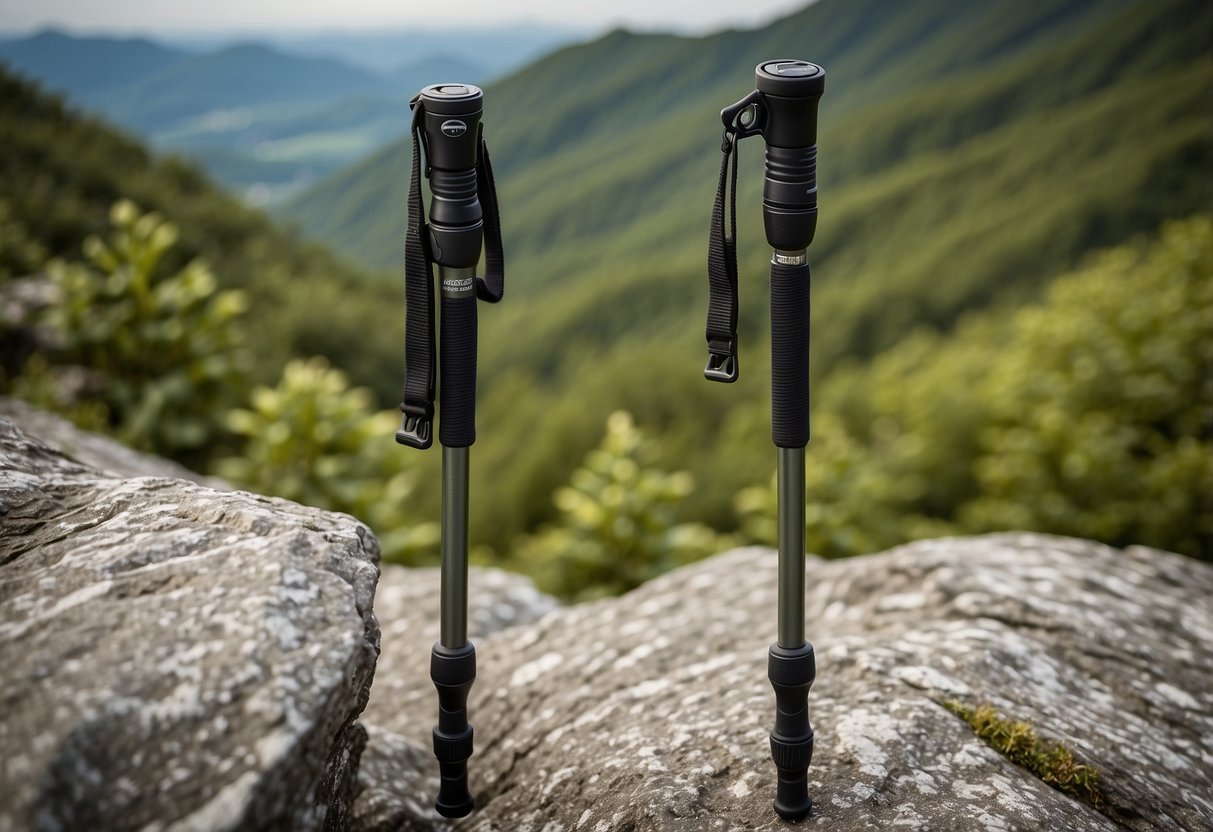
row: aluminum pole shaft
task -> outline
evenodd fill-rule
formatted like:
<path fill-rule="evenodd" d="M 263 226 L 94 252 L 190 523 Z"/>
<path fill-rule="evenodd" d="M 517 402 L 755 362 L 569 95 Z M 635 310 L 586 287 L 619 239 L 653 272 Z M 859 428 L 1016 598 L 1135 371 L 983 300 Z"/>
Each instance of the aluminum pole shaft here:
<path fill-rule="evenodd" d="M 778 643 L 783 648 L 799 648 L 805 643 L 805 562 L 804 539 L 805 509 L 805 448 L 778 448 Z"/>

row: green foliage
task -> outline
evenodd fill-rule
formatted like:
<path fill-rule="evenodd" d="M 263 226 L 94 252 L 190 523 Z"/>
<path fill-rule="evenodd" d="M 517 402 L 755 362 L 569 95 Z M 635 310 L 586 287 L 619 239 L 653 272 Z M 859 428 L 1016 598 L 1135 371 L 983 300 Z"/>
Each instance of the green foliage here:
<path fill-rule="evenodd" d="M 842 421 L 830 413 L 815 420 L 806 469 L 806 515 L 805 544 L 808 551 L 823 557 L 834 558 L 878 551 L 905 541 L 954 533 L 954 527 L 944 520 L 930 517 L 915 509 L 925 492 L 924 472 L 913 466 L 883 468 L 877 452 L 848 433 Z M 746 488 L 738 493 L 735 502 L 746 538 L 772 546 L 777 544 L 777 484 L 773 475 L 768 486 Z M 907 442 L 898 446 L 894 452 L 914 454 L 917 450 Z"/>
<path fill-rule="evenodd" d="M 45 262 L 46 254 L 44 247 L 30 235 L 29 230 L 19 217 L 14 216 L 10 204 L 0 197 L 0 283 L 12 277 L 21 277 L 32 273 Z"/>
<path fill-rule="evenodd" d="M 513 563 L 534 576 L 540 589 L 578 600 L 626 591 L 671 568 L 718 551 L 723 542 L 709 529 L 697 524 L 675 524 L 672 509 L 694 486 L 686 472 L 669 473 L 646 467 L 646 443 L 629 414 L 620 410 L 609 417 L 601 445 L 589 454 L 566 486 L 556 492 L 553 500 L 560 513 L 560 522 L 517 542 L 513 554 Z"/>
<path fill-rule="evenodd" d="M 742 379 L 730 387 L 703 382 L 704 229 L 718 162 L 719 107 L 750 89 L 737 68 L 772 54 L 808 54 L 828 66 L 833 82 L 821 105 L 821 229 L 814 247 L 814 440 L 809 449 L 808 541 L 812 550 L 832 557 L 873 550 L 921 536 L 1015 525 L 1148 544 L 1209 556 L 1210 512 L 1197 501 L 1209 488 L 1207 389 L 1194 387 L 1209 339 L 1197 283 L 1178 284 L 1140 250 L 1130 279 L 1109 267 L 1074 299 L 1052 294 L 1027 323 L 1011 314 L 1095 251 L 1209 206 L 1213 143 L 1207 116 L 1213 7 L 1198 0 L 927 1 L 891 6 L 878 0 L 825 0 L 763 30 L 690 39 L 617 33 L 549 56 L 487 91 L 486 131 L 497 163 L 512 300 L 481 312 L 480 439 L 472 458 L 471 539 L 572 597 L 618 591 L 699 552 L 665 528 L 708 539 L 698 521 L 773 541 L 774 487 L 738 492 L 771 476 L 765 250 L 758 216 L 761 158 L 757 142 L 743 147 L 740 211 Z M 125 195 L 174 222 L 181 239 L 161 260 L 168 274 L 204 257 L 223 286 L 248 293 L 253 380 L 278 387 L 288 360 L 320 354 L 373 397 L 353 409 L 368 418 L 399 395 L 402 300 L 399 285 L 351 268 L 224 195 L 180 160 L 154 160 L 144 148 L 0 71 L 0 188 L 23 237 L 49 255 L 76 261 L 81 239 L 103 231 L 109 203 Z M 408 149 L 401 143 L 322 185 L 287 214 L 367 263 L 398 268 Z M 318 455 L 353 461 L 333 476 L 348 483 L 324 495 L 319 462 L 302 500 L 352 509 L 386 538 L 408 521 L 437 520 L 439 488 L 415 488 L 407 497 L 359 498 L 361 478 L 400 483 L 438 482 L 438 454 L 404 454 L 410 477 L 359 444 Z M 662 497 L 618 510 L 658 516 L 652 530 L 631 537 L 591 519 L 608 516 L 606 494 L 632 493 L 592 460 L 628 452 L 596 448 L 607 413 L 628 410 L 649 437 L 633 460 L 636 471 L 684 471 Z M 1208 281 L 1203 243 L 1190 256 L 1168 255 Z M 245 432 L 253 458 L 269 459 L 268 437 Z M 410 560 L 426 547 L 405 542 L 386 548 Z M 305 420 L 291 437 L 321 430 L 291 410 L 280 421 Z M 586 464 L 553 505 L 551 497 L 584 456 Z M 316 380 L 314 398 L 344 395 Z"/>
<path fill-rule="evenodd" d="M 390 442 L 399 417 L 390 411 L 375 411 L 372 393 L 363 388 L 351 388 L 345 375 L 320 358 L 288 362 L 276 387 L 258 387 L 253 391 L 249 408 L 232 410 L 227 418 L 232 432 L 245 440 L 241 455 L 218 461 L 216 473 L 243 487 L 310 505 L 352 514 L 367 523 L 378 534 L 384 559 L 414 564 L 435 553 L 439 531 L 436 523 L 401 524 L 408 516 L 407 507 L 418 484 L 416 472 L 406 467 L 408 455 Z"/>
<path fill-rule="evenodd" d="M 827 557 L 860 554 L 925 536 L 1004 529 L 1027 529 L 1096 539 L 1120 546 L 1139 543 L 1213 560 L 1213 390 L 1208 383 L 1213 362 L 1213 220 L 1200 217 L 1166 227 L 1158 241 L 1115 248 L 1076 273 L 1055 280 L 1045 302 L 1017 312 L 972 317 L 950 338 L 921 333 L 866 366 L 838 371 L 820 391 L 808 466 L 807 547 Z M 774 540 L 775 494 L 773 486 L 743 490 L 737 498 L 747 534 L 763 543 Z"/>
<path fill-rule="evenodd" d="M 979 453 L 974 469 L 981 496 L 960 508 L 964 528 L 1033 528 L 1124 544 L 1139 542 L 1213 559 L 1213 318 L 1213 220 L 1205 217 L 1167 227 L 1158 244 L 1115 249 L 1080 273 L 1055 283 L 1044 306 L 1022 310 L 1014 319 L 1014 336 L 980 391 L 988 410 L 979 439 Z"/>
<path fill-rule="evenodd" d="M 943 702 L 944 707 L 965 721 L 979 737 L 1014 763 L 1028 770 L 1055 789 L 1079 799 L 1097 809 L 1102 809 L 1108 804 L 1099 784 L 1100 772 L 1096 768 L 1078 762 L 1071 751 L 1059 743 L 1044 740 L 1025 722 L 1006 719 L 988 702 L 973 708 L 955 700 Z"/>
<path fill-rule="evenodd" d="M 222 410 L 244 393 L 247 362 L 237 324 L 247 305 L 243 293 L 234 290 L 217 292 L 215 279 L 206 264 L 195 260 L 174 273 L 162 265 L 177 239 L 177 229 L 157 214 L 141 214 L 133 202 L 116 202 L 110 214 L 113 229 L 108 238 L 90 237 L 83 244 L 88 263 L 52 262 L 47 269 L 59 299 L 42 313 L 39 321 L 53 333 L 58 347 L 14 383 L 15 391 L 45 405 L 79 414 L 79 406 L 100 408 L 106 426 L 126 445 L 186 460 L 214 444 L 222 431 Z M 70 379 L 84 373 L 89 376 L 83 388 L 68 393 Z"/>
<path fill-rule="evenodd" d="M 399 287 L 344 264 L 318 246 L 306 244 L 269 221 L 263 214 L 218 189 L 193 167 L 173 157 L 156 159 L 144 146 L 108 126 L 65 107 L 62 102 L 0 67 L 0 191 L 28 237 L 50 256 L 73 262 L 82 258 L 81 243 L 89 236 L 107 233 L 110 207 L 125 198 L 165 218 L 179 230 L 178 243 L 164 255 L 163 269 L 176 270 L 199 258 L 209 264 L 221 289 L 237 288 L 246 292 L 255 323 L 245 329 L 255 382 L 275 383 L 288 359 L 322 354 L 349 373 L 354 382 L 373 388 L 380 403 L 395 402 L 399 396 L 402 304 Z"/>
<path fill-rule="evenodd" d="M 595 441 L 601 421 L 615 408 L 629 409 L 661 445 L 655 463 L 689 469 L 700 486 L 683 501 L 688 515 L 727 529 L 737 522 L 731 496 L 767 476 L 773 466 L 768 431 L 766 249 L 760 224 L 761 144 L 742 144 L 739 201 L 741 383 L 728 390 L 695 392 L 702 383 L 705 229 L 719 162 L 719 108 L 750 89 L 744 68 L 772 54 L 809 54 L 831 73 L 820 119 L 821 222 L 810 256 L 814 271 L 813 382 L 819 385 L 846 362 L 902 350 L 918 328 L 952 332 L 969 311 L 1036 301 L 1050 279 L 1075 267 L 1087 253 L 1157 229 L 1160 223 L 1205 209 L 1213 199 L 1213 136 L 1208 123 L 1213 6 L 1200 0 L 1109 0 L 967 3 L 939 0 L 892 6 L 879 0 L 825 0 L 756 32 L 722 32 L 700 40 L 616 32 L 585 45 L 557 52 L 486 90 L 485 131 L 494 153 L 510 277 L 510 300 L 481 315 L 481 431 L 472 486 L 475 494 L 494 488 L 497 499 L 472 505 L 473 538 L 497 540 L 552 517 L 546 497 Z M 319 185 L 282 212 L 315 235 L 368 264 L 398 267 L 409 149 L 403 141 Z M 960 447 L 937 460 L 947 485 L 928 492 L 973 491 L 972 478 Z M 636 407 L 634 389 L 664 401 L 655 419 Z M 530 374 L 526 391 L 516 392 L 519 367 Z M 895 539 L 908 532 L 889 530 L 867 539 Z M 908 481 L 897 492 L 924 488 Z"/>

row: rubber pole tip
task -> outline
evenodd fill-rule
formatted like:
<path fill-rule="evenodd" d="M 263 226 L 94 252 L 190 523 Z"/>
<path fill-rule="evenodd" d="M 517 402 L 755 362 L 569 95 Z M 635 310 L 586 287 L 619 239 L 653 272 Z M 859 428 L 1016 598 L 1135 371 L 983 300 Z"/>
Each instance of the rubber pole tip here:
<path fill-rule="evenodd" d="M 470 814 L 475 807 L 475 800 L 473 796 L 468 794 L 463 800 L 451 803 L 445 803 L 440 800 L 436 802 L 435 807 L 438 814 L 446 818 L 461 818 Z"/>
<path fill-rule="evenodd" d="M 773 800 L 772 804 L 776 812 L 783 820 L 794 822 L 801 820 L 807 816 L 810 812 L 813 804 L 811 799 L 806 795 L 802 802 L 794 803 L 790 803 L 784 802 L 777 798 Z"/>

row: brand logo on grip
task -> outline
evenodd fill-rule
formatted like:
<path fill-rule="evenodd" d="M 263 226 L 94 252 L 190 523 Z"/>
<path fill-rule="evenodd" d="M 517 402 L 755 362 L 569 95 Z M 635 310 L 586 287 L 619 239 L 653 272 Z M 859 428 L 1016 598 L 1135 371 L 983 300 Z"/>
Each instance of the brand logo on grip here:
<path fill-rule="evenodd" d="M 457 119 L 449 119 L 441 124 L 440 128 L 442 133 L 449 137 L 458 137 L 463 135 L 467 130 L 467 126 L 465 122 Z"/>
<path fill-rule="evenodd" d="M 442 280 L 441 290 L 443 295 L 449 297 L 455 297 L 472 294 L 474 291 L 474 278 L 470 277 L 447 277 Z"/>

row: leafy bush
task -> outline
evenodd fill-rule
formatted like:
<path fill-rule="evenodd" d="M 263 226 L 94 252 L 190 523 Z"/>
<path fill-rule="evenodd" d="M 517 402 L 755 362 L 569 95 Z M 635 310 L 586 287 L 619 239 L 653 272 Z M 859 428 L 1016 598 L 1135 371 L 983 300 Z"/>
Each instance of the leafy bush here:
<path fill-rule="evenodd" d="M 399 418 L 392 412 L 374 410 L 372 393 L 364 388 L 351 388 L 345 374 L 330 367 L 323 358 L 288 362 L 276 387 L 259 387 L 252 392 L 250 407 L 229 412 L 228 424 L 233 433 L 244 439 L 243 454 L 218 461 L 215 470 L 219 475 L 250 489 L 314 506 L 349 513 L 366 522 L 378 535 L 385 559 L 413 563 L 434 552 L 438 539 L 437 523 L 405 525 L 408 502 L 417 485 L 416 473 L 405 467 L 408 456 L 390 441 Z"/>
<path fill-rule="evenodd" d="M 1118 545 L 1141 543 L 1213 559 L 1213 219 L 1206 217 L 1167 226 L 1156 245 L 1115 249 L 1077 275 L 1058 281 L 1050 290 L 1048 304 L 1020 312 L 1014 319 L 1015 336 L 981 390 L 989 413 L 979 437 L 980 453 L 974 468 L 981 495 L 960 508 L 959 517 L 965 529 L 1032 528 L 1102 540 Z"/>
<path fill-rule="evenodd" d="M 807 470 L 808 549 L 826 556 L 858 554 L 924 536 L 1003 529 L 1026 529 L 1098 539 L 1115 545 L 1144 544 L 1211 559 L 1213 550 L 1213 364 L 1213 219 L 1199 218 L 1166 226 L 1158 242 L 1116 248 L 1085 268 L 1055 281 L 1045 303 L 1003 316 L 988 315 L 966 321 L 953 337 L 919 334 L 865 367 L 837 372 L 819 396 Z M 758 541 L 774 542 L 775 494 L 773 484 L 737 495 L 747 534 Z"/>
<path fill-rule="evenodd" d="M 516 566 L 534 576 L 541 589 L 578 600 L 626 591 L 671 568 L 718 551 L 725 543 L 712 530 L 698 524 L 675 524 L 672 508 L 693 489 L 693 480 L 684 472 L 669 473 L 644 466 L 650 449 L 628 413 L 618 410 L 608 418 L 605 435 L 599 447 L 588 454 L 568 484 L 554 494 L 554 502 L 561 515 L 558 523 L 517 541 L 512 555 Z"/>
<path fill-rule="evenodd" d="M 237 324 L 246 307 L 245 295 L 235 290 L 216 292 L 216 279 L 204 263 L 194 260 L 173 274 L 160 265 L 177 240 L 177 228 L 154 213 L 142 214 L 130 201 L 119 201 L 109 213 L 113 229 L 106 240 L 92 235 L 84 241 L 87 263 L 52 262 L 46 267 L 58 299 L 39 314 L 38 324 L 49 329 L 56 346 L 25 368 L 13 391 L 43 405 L 75 416 L 89 411 L 125 444 L 195 464 L 222 433 L 222 412 L 244 394 L 248 361 Z"/>

